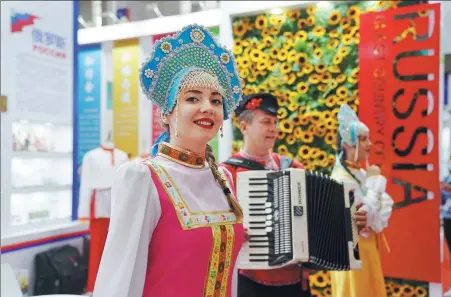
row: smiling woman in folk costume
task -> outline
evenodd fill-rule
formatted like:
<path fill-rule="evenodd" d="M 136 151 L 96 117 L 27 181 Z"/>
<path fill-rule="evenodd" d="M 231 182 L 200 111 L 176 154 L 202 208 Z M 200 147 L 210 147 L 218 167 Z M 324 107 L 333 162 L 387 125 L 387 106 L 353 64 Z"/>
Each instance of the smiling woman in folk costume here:
<path fill-rule="evenodd" d="M 369 129 L 364 123 L 360 122 L 356 114 L 347 104 L 342 105 L 338 114 L 339 129 L 337 137 L 338 154 L 336 164 L 332 173 L 332 178 L 350 185 L 354 190 L 356 203 L 363 202 L 371 208 L 368 218 L 368 228 L 360 233 L 359 246 L 360 257 L 362 264 L 362 270 L 342 272 L 331 272 L 332 296 L 337 297 L 356 297 L 369 296 L 386 297 L 386 292 L 378 248 L 377 233 L 381 233 L 388 225 L 388 221 L 392 213 L 393 199 L 385 192 L 386 180 L 382 175 L 378 166 L 368 166 L 368 157 L 372 144 L 369 137 Z M 366 170 L 360 168 L 360 163 L 366 163 Z"/>
<path fill-rule="evenodd" d="M 174 36 L 163 39 L 156 43 L 149 59 L 144 63 L 140 72 L 141 85 L 148 98 L 160 108 L 162 121 L 167 129 L 154 144 L 153 157 L 142 162 L 123 165 L 118 171 L 113 190 L 113 202 L 110 228 L 94 291 L 93 297 L 170 297 L 231 296 L 231 282 L 236 258 L 244 239 L 241 208 L 232 193 L 233 189 L 229 173 L 217 167 L 211 148 L 207 143 L 218 134 L 224 120 L 228 119 L 241 98 L 241 83 L 232 54 L 216 42 L 208 30 L 193 24 Z"/>

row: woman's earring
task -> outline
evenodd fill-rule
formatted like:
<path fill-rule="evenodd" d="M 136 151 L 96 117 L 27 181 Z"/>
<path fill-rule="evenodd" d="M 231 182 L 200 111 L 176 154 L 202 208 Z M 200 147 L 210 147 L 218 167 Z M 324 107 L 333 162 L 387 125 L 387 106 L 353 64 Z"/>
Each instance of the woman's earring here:
<path fill-rule="evenodd" d="M 221 125 L 220 130 L 220 135 L 222 139 L 223 137 L 223 128 Z"/>

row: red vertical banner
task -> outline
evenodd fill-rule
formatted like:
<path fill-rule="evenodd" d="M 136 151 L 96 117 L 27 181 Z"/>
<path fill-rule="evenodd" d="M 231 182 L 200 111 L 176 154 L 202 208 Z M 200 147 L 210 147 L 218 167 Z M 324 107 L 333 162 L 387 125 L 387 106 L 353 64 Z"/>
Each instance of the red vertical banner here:
<path fill-rule="evenodd" d="M 387 178 L 387 192 L 394 199 L 395 207 L 388 228 L 383 231 L 391 249 L 389 253 L 380 248 L 385 276 L 398 278 L 441 283 L 439 207 L 440 203 L 439 178 L 439 110 L 440 8 L 440 4 L 421 4 L 382 12 L 362 14 L 361 18 L 359 55 L 360 75 L 359 80 L 360 106 L 359 117 L 370 127 L 374 148 L 369 162 L 381 165 L 383 173 Z"/>
<path fill-rule="evenodd" d="M 154 104 L 153 103 L 152 110 L 152 124 L 151 135 L 151 139 L 152 145 L 156 140 L 165 130 L 161 125 L 160 120 L 160 114 L 158 109 L 156 105 Z M 173 35 L 175 33 L 165 33 L 167 34 L 162 34 L 154 35 L 152 38 L 152 45 L 155 45 L 155 42 L 167 36 Z"/>

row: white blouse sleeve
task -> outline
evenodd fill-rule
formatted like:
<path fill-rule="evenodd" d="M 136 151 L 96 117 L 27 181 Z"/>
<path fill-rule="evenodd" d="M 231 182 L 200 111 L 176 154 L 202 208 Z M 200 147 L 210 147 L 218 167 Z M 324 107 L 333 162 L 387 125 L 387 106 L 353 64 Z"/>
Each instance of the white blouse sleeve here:
<path fill-rule="evenodd" d="M 332 177 L 346 185 L 346 187 L 354 190 L 354 204 L 357 205 L 363 203 L 361 210 L 367 211 L 367 226 L 373 226 L 376 214 L 376 209 L 373 201 L 366 196 L 364 196 L 360 188 L 359 183 L 355 179 L 343 174 L 339 174 Z"/>
<path fill-rule="evenodd" d="M 94 289 L 93 297 L 137 297 L 142 296 L 147 266 L 148 249 L 152 234 L 161 216 L 161 208 L 157 191 L 151 177 L 151 172 L 145 164 L 133 162 L 127 162 L 118 168 L 112 190 L 112 206 L 109 230 Z"/>
<path fill-rule="evenodd" d="M 373 224 L 371 226 L 374 231 L 378 233 L 388 226 L 388 222 L 391 215 L 394 202 L 390 196 L 385 192 L 386 188 L 386 178 L 381 175 L 376 176 L 372 176 L 367 178 L 365 182 L 365 186 L 367 189 L 367 196 L 371 197 L 376 210 Z"/>

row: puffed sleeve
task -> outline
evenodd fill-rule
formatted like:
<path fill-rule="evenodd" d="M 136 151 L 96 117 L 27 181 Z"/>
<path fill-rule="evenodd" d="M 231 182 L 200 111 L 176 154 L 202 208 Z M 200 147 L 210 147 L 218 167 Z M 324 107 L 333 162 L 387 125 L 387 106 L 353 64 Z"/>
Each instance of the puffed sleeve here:
<path fill-rule="evenodd" d="M 374 231 L 378 233 L 388 226 L 388 222 L 391 215 L 394 202 L 390 196 L 385 192 L 386 186 L 386 178 L 381 175 L 367 177 L 365 182 L 365 186 L 367 189 L 367 197 L 371 200 L 373 205 L 376 210 L 374 220 L 370 226 Z"/>
<path fill-rule="evenodd" d="M 356 205 L 362 203 L 364 204 L 360 210 L 363 210 L 367 212 L 367 226 L 372 226 L 374 223 L 376 212 L 376 207 L 372 200 L 365 195 L 363 193 L 358 182 L 343 171 L 342 170 L 338 170 L 333 173 L 331 177 L 336 180 L 343 183 L 347 188 L 354 190 L 354 204 Z M 364 236 L 367 236 L 363 233 L 360 233 Z"/>
<path fill-rule="evenodd" d="M 146 164 L 134 162 L 127 162 L 118 168 L 112 190 L 112 206 L 109 230 L 96 281 L 93 297 L 137 297 L 142 296 L 147 265 L 148 248 L 152 235 L 161 215 L 161 208 L 157 191 L 152 179 L 150 170 Z"/>

